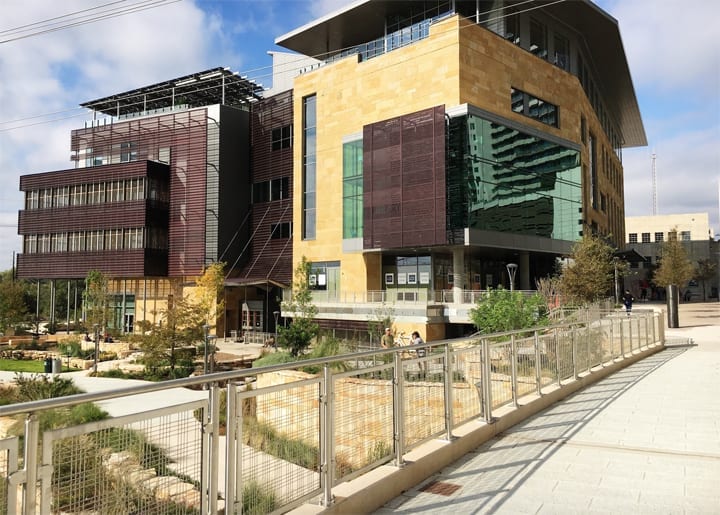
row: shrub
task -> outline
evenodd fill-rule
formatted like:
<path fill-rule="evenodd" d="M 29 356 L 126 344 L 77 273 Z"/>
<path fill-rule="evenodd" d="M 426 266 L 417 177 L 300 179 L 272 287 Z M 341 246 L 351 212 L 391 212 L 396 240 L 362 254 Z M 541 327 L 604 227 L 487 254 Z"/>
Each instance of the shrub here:
<path fill-rule="evenodd" d="M 79 357 L 83 357 L 83 352 L 82 347 L 80 343 L 77 339 L 69 339 L 64 342 L 58 345 L 58 350 L 60 354 L 64 356 Z"/>
<path fill-rule="evenodd" d="M 57 376 L 51 379 L 45 375 L 36 375 L 26 376 L 21 373 L 17 373 L 14 381 L 17 387 L 17 396 L 18 402 L 23 402 L 74 395 L 83 391 L 73 384 L 73 380 Z"/>
<path fill-rule="evenodd" d="M 274 493 L 269 487 L 262 485 L 256 480 L 252 480 L 244 483 L 243 488 L 242 501 L 243 499 L 242 513 L 254 515 L 262 515 L 273 512 L 277 506 L 277 500 Z"/>

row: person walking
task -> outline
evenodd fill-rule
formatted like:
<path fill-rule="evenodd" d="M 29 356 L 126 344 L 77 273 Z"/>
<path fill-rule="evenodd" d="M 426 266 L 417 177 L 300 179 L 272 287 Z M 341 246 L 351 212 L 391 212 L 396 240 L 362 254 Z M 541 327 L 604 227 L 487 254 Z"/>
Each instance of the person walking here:
<path fill-rule="evenodd" d="M 392 334 L 391 328 L 387 327 L 384 332 L 383 336 L 381 338 L 381 346 L 384 348 L 390 348 L 394 346 L 394 338 Z"/>
<path fill-rule="evenodd" d="M 631 314 L 632 306 L 634 299 L 632 295 L 629 290 L 625 290 L 625 292 L 623 296 L 623 303 L 625 307 L 627 315 L 628 316 L 632 315 Z"/>

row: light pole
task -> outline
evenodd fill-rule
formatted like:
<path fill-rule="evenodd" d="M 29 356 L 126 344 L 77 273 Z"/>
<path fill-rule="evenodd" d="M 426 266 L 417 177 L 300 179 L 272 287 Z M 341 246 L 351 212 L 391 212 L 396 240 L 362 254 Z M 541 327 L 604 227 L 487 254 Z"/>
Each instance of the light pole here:
<path fill-rule="evenodd" d="M 513 292 L 514 290 L 514 282 L 516 273 L 518 266 L 517 264 L 513 263 L 509 263 L 505 265 L 509 276 L 510 284 L 510 291 Z"/>
<path fill-rule="evenodd" d="M 204 375 L 208 375 L 208 342 L 209 330 L 210 326 L 206 323 L 203 327 L 204 331 Z"/>
<path fill-rule="evenodd" d="M 614 268 L 614 281 L 615 299 L 615 303 L 618 304 L 619 302 L 618 276 L 618 258 L 614 256 L 613 260 Z"/>
<path fill-rule="evenodd" d="M 94 332 L 94 355 L 93 374 L 97 374 L 97 368 L 99 348 L 99 324 L 93 324 Z"/>
<path fill-rule="evenodd" d="M 278 340 L 277 342 L 278 332 L 278 321 L 280 313 L 280 312 L 276 310 L 276 311 L 273 312 L 275 324 L 274 333 L 274 343 L 273 347 L 277 348 Z"/>

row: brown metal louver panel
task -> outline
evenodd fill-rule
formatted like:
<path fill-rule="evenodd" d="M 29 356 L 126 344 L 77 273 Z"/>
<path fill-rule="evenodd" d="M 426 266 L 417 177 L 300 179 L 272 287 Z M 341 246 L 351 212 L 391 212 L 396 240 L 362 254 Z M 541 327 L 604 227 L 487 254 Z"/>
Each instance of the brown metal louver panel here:
<path fill-rule="evenodd" d="M 402 248 L 446 244 L 445 137 L 444 106 L 439 106 L 366 126 L 363 137 L 364 153 L 364 182 L 364 249 L 392 248 Z"/>
<path fill-rule="evenodd" d="M 239 266 L 232 271 L 232 276 L 247 278 L 264 278 L 287 284 L 292 281 L 292 238 L 272 238 L 271 232 L 274 225 L 281 223 L 292 224 L 293 160 L 293 152 L 292 145 L 273 150 L 272 130 L 293 125 L 293 91 L 287 91 L 259 101 L 252 105 L 251 120 L 251 183 L 256 184 L 287 178 L 288 185 L 282 199 L 263 202 L 256 201 L 252 204 L 250 218 L 252 239 Z"/>

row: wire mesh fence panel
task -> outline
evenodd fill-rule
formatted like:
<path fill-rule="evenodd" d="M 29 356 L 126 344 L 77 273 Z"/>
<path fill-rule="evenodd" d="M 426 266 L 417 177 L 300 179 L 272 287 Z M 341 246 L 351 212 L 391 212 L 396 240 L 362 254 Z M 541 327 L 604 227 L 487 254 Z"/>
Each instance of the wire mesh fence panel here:
<path fill-rule="evenodd" d="M 508 341 L 501 343 L 495 343 L 490 345 L 490 366 L 491 370 L 490 377 L 490 385 L 492 405 L 493 409 L 504 405 L 512 401 L 512 360 L 511 345 Z"/>
<path fill-rule="evenodd" d="M 12 474 L 18 470 L 18 453 L 19 437 L 11 437 L 0 440 L 0 480 L 1 484 L 0 493 L 0 514 L 15 513 L 19 510 L 15 500 L 18 498 L 18 491 L 17 487 L 10 484 L 9 479 Z"/>
<path fill-rule="evenodd" d="M 453 373 L 452 412 L 453 416 L 452 425 L 456 426 L 473 418 L 477 418 L 481 413 L 481 381 L 482 377 L 481 360 L 481 345 L 471 345 L 473 346 L 453 350 L 452 369 Z"/>
<path fill-rule="evenodd" d="M 321 381 L 317 377 L 298 381 L 299 372 L 284 371 L 276 374 L 263 374 L 258 377 L 256 390 L 240 393 L 238 401 L 238 413 L 241 417 L 239 424 L 239 461 L 236 467 L 241 478 L 242 513 L 269 513 L 319 492 L 321 455 L 320 451 L 321 425 Z"/>
<path fill-rule="evenodd" d="M 442 362 L 442 354 L 420 358 L 402 360 L 403 371 L 405 375 L 404 388 L 404 397 L 405 445 L 408 450 L 429 438 L 444 432 L 445 393 L 444 376 Z"/>
<path fill-rule="evenodd" d="M 573 349 L 574 339 L 574 335 L 572 329 L 560 329 L 556 331 L 557 349 L 557 367 L 558 377 L 560 381 L 573 377 L 574 377 L 574 353 Z"/>
<path fill-rule="evenodd" d="M 651 340 L 648 321 L 646 316 L 641 318 L 637 318 L 637 324 L 638 346 L 639 348 L 653 343 L 649 340 Z"/>
<path fill-rule="evenodd" d="M 201 401 L 179 408 L 156 410 L 131 416 L 105 420 L 47 432 L 43 436 L 43 463 L 52 463 L 52 472 L 48 487 L 43 492 L 49 492 L 51 498 L 43 498 L 43 512 L 62 513 L 96 512 L 103 513 L 184 514 L 198 513 L 202 510 L 203 452 L 203 434 L 201 421 L 205 407 Z"/>
<path fill-rule="evenodd" d="M 517 383 L 517 395 L 522 396 L 536 391 L 536 362 L 535 341 L 534 337 L 516 339 L 516 361 Z"/>
<path fill-rule="evenodd" d="M 580 336 L 581 342 L 584 338 L 586 341 L 582 346 L 587 349 L 587 366 L 583 368 L 588 369 L 588 370 L 598 366 L 601 366 L 605 360 L 603 347 L 604 343 L 604 333 L 599 321 L 591 325 L 585 330 L 580 330 Z"/>
<path fill-rule="evenodd" d="M 556 380 L 557 374 L 556 365 L 557 367 L 557 342 L 554 333 L 546 333 L 539 335 L 540 357 L 540 383 L 541 387 L 551 384 Z"/>
<path fill-rule="evenodd" d="M 334 427 L 335 474 L 336 483 L 341 481 L 374 464 L 390 460 L 393 456 L 394 447 L 393 442 L 393 397 L 392 364 L 372 374 L 378 376 L 391 377 L 387 379 L 362 377 L 367 374 L 354 372 L 335 376 L 333 385 L 334 401 L 333 423 Z"/>

